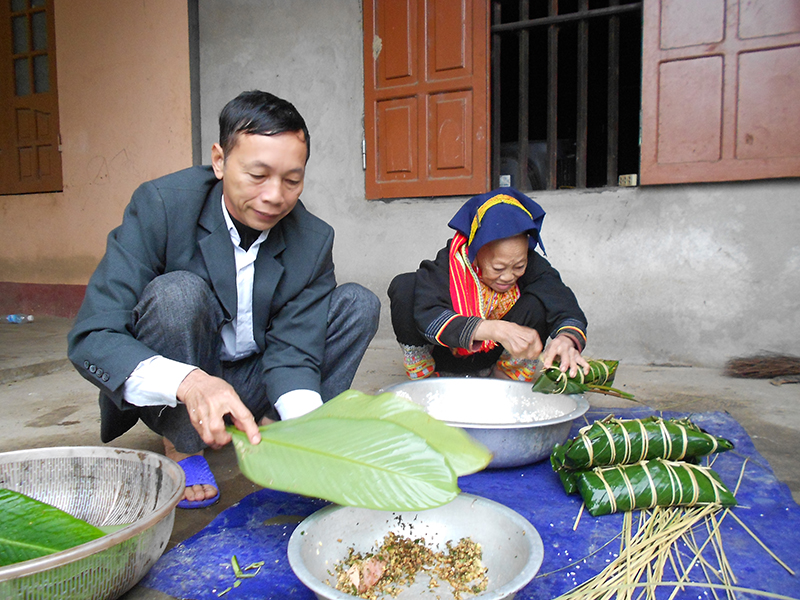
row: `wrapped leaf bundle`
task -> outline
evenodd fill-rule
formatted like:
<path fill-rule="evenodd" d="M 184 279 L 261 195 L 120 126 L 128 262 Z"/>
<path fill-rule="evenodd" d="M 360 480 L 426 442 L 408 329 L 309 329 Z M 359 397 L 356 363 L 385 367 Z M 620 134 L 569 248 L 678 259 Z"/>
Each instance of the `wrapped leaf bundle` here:
<path fill-rule="evenodd" d="M 580 470 L 594 467 L 621 464 L 631 464 L 655 458 L 695 462 L 700 457 L 732 449 L 733 445 L 729 440 L 709 434 L 688 419 L 664 419 L 656 416 L 639 419 L 618 419 L 610 416 L 581 429 L 578 436 L 555 448 L 553 452 L 558 468 Z"/>
<path fill-rule="evenodd" d="M 646 509 L 658 506 L 693 506 L 702 504 L 737 505 L 734 496 L 712 469 L 687 463 L 655 459 L 636 464 L 601 467 L 578 473 L 576 479 L 578 489 L 590 514 L 597 516 L 638 509 Z"/>
<path fill-rule="evenodd" d="M 577 493 L 574 472 L 601 466 L 632 464 L 656 458 L 697 463 L 700 457 L 732 449 L 733 445 L 729 440 L 714 436 L 704 431 L 688 419 L 665 419 L 658 417 L 623 420 L 610 416 L 581 429 L 578 436 L 560 445 L 556 445 L 551 454 L 551 465 L 559 475 L 568 494 Z"/>
<path fill-rule="evenodd" d="M 603 360 L 587 360 L 590 368 L 589 373 L 584 375 L 583 371 L 579 369 L 576 375 L 572 377 L 559 369 L 556 365 L 544 371 L 538 378 L 531 389 L 535 392 L 558 394 L 580 394 L 588 391 L 604 393 L 633 399 L 633 396 L 610 387 L 614 380 L 619 361 Z"/>

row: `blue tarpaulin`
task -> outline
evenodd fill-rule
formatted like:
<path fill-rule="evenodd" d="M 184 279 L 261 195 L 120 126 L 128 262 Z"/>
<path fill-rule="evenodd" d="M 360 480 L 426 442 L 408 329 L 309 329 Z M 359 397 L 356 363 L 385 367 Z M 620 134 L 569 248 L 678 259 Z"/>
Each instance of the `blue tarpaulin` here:
<path fill-rule="evenodd" d="M 327 504 L 321 500 L 264 489 L 251 494 L 219 515 L 204 529 L 164 554 L 140 584 L 178 598 L 214 600 L 225 590 L 224 600 L 245 600 L 291 598 L 314 600 L 315 596 L 296 578 L 287 561 L 287 543 L 298 522 Z M 544 560 L 538 575 L 515 596 L 519 600 L 557 598 L 599 573 L 618 556 L 623 515 L 617 514 L 594 518 L 584 511 L 576 529 L 572 530 L 581 507 L 581 497 L 566 495 L 548 461 L 520 468 L 488 470 L 458 479 L 462 491 L 498 501 L 526 517 L 541 535 L 544 545 Z M 747 459 L 737 497 L 736 514 L 766 546 L 796 572 L 800 572 L 800 510 L 786 486 L 779 482 L 742 427 L 729 414 L 718 412 L 688 414 L 664 412 L 664 418 L 688 417 L 707 432 L 732 440 L 735 450 L 721 454 L 712 467 L 733 491 Z M 800 598 L 800 578 L 789 573 L 734 520 L 727 518 L 721 526 L 722 544 L 739 587 L 758 590 L 791 598 Z M 254 578 L 242 579 L 238 588 L 230 560 L 234 554 L 242 568 L 262 560 L 265 564 Z M 689 586 L 676 594 L 675 599 L 714 598 L 712 590 Z M 648 409 L 614 409 L 613 414 L 620 418 L 637 418 L 657 414 Z M 592 409 L 585 415 L 590 423 L 611 414 L 608 409 Z M 658 589 L 658 598 L 668 598 L 673 588 Z M 694 582 L 708 582 L 702 571 L 695 571 Z M 573 426 L 572 437 L 587 423 L 582 419 Z M 758 598 L 759 594 L 737 593 L 736 598 Z"/>

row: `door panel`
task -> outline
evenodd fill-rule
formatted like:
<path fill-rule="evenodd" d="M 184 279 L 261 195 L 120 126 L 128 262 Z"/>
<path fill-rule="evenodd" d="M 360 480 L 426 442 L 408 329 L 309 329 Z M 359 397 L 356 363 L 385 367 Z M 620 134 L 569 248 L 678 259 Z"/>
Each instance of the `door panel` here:
<path fill-rule="evenodd" d="M 800 77 L 786 77 L 785 74 L 800 71 L 800 46 L 796 46 L 743 53 L 739 61 L 739 89 L 737 123 L 736 158 L 751 159 L 800 156 L 800 135 L 797 127 L 793 128 L 786 125 L 798 122 L 800 90 Z"/>
<path fill-rule="evenodd" d="M 61 158 L 59 146 L 58 101 L 56 86 L 54 19 L 52 0 L 44 2 L 0 2 L 0 24 L 12 42 L 0 48 L 0 194 L 15 194 L 60 191 L 62 187 Z"/>
<path fill-rule="evenodd" d="M 472 129 L 471 117 L 472 111 L 471 105 L 472 95 L 470 91 L 435 94 L 429 97 L 430 116 L 429 121 L 432 125 L 429 134 L 430 143 L 429 154 L 433 159 L 430 164 L 429 177 L 433 179 L 449 177 L 469 177 L 472 169 L 472 157 L 470 133 Z"/>
<path fill-rule="evenodd" d="M 800 115 L 796 100 L 800 94 L 800 2 L 792 0 L 654 0 L 644 3 L 642 101 L 642 132 L 641 183 L 648 184 L 722 181 L 800 176 Z"/>
<path fill-rule="evenodd" d="M 377 112 L 377 135 L 382 139 L 392 140 L 378 156 L 379 161 L 378 170 L 382 181 L 406 181 L 418 179 L 418 138 L 417 99 L 412 97 L 382 101 L 378 103 Z"/>
<path fill-rule="evenodd" d="M 488 0 L 367 0 L 364 7 L 366 178 L 366 190 L 368 199 L 452 195 L 470 195 L 487 191 L 489 184 L 488 120 L 489 116 L 488 59 Z"/>
<path fill-rule="evenodd" d="M 676 163 L 719 160 L 721 155 L 722 90 L 723 64 L 721 57 L 713 56 L 684 60 L 665 62 L 660 65 L 659 81 L 662 92 L 659 98 L 658 113 L 658 163 Z M 693 102 L 687 102 L 687 97 L 693 98 Z"/>

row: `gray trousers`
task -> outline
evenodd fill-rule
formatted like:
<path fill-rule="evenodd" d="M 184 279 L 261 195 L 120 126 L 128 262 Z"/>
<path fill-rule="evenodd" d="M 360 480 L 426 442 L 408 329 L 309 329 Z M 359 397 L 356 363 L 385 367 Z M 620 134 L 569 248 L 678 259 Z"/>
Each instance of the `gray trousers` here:
<path fill-rule="evenodd" d="M 158 276 L 145 288 L 141 300 L 134 310 L 134 336 L 150 348 L 170 359 L 197 366 L 210 375 L 221 377 L 231 385 L 258 422 L 264 415 L 277 421 L 279 417 L 273 405 L 277 398 L 267 398 L 260 368 L 261 353 L 233 362 L 224 362 L 219 358 L 222 345 L 220 331 L 225 320 L 219 301 L 203 279 L 191 272 L 177 271 Z M 378 327 L 380 302 L 375 294 L 356 283 L 347 283 L 333 289 L 328 316 L 326 342 L 321 372 L 321 396 L 325 402 L 349 388 L 364 354 Z M 139 418 L 153 431 L 171 441 L 180 453 L 197 453 L 206 446 L 192 425 L 185 407 L 180 404 L 174 408 L 159 406 L 138 408 Z"/>

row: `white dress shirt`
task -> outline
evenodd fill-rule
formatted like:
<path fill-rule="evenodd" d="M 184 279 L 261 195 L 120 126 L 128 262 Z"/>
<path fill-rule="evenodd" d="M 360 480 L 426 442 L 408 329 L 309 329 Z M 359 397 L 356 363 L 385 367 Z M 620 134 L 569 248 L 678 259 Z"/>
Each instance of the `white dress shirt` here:
<path fill-rule="evenodd" d="M 252 295 L 253 291 L 254 263 L 261 245 L 268 238 L 269 230 L 263 232 L 247 251 L 239 246 L 241 239 L 222 198 L 221 206 L 234 249 L 236 268 L 237 298 L 237 317 L 222 327 L 221 334 L 223 342 L 220 359 L 230 361 L 242 359 L 259 351 L 253 335 Z M 125 401 L 137 406 L 176 406 L 178 402 L 176 396 L 179 385 L 190 372 L 198 367 L 176 361 L 157 355 L 140 362 L 123 385 Z M 300 389 L 284 393 L 274 404 L 282 420 L 301 416 L 322 405 L 321 395 L 314 390 Z"/>

